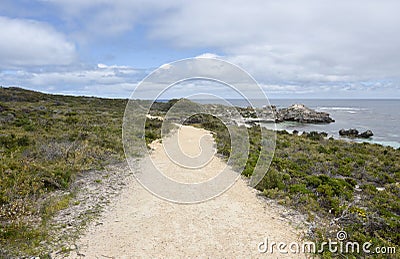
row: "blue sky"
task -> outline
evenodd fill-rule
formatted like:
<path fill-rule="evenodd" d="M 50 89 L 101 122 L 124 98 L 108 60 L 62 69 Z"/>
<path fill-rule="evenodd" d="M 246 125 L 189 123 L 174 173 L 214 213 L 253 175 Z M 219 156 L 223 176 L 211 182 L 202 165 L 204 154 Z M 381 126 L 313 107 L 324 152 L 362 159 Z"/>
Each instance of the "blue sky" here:
<path fill-rule="evenodd" d="M 0 86 L 18 86 L 53 93 L 110 97 L 129 97 L 136 86 L 147 74 L 164 64 L 180 59 L 201 56 L 217 57 L 241 66 L 255 78 L 270 98 L 400 98 L 400 17 L 398 13 L 400 2 L 386 0 L 308 1 L 302 0 L 294 1 L 284 0 L 224 1 L 214 0 L 192 1 L 117 0 L 113 1 L 97 0 L 1 0 L 0 5 Z"/>

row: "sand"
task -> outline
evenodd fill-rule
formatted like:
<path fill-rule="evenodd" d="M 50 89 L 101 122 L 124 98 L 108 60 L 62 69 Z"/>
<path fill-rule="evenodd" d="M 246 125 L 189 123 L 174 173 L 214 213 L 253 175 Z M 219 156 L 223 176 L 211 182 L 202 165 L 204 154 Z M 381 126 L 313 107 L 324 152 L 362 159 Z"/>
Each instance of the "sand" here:
<path fill-rule="evenodd" d="M 77 242 L 77 250 L 71 252 L 70 258 L 148 258 L 152 257 L 161 258 L 199 258 L 295 258 L 294 254 L 283 255 L 275 249 L 274 253 L 259 253 L 258 244 L 268 238 L 269 242 L 284 242 L 288 245 L 292 242 L 299 242 L 299 231 L 282 219 L 278 212 L 257 196 L 255 190 L 246 185 L 245 181 L 239 177 L 238 181 L 227 191 L 215 198 L 205 202 L 194 204 L 180 204 L 168 202 L 153 195 L 144 188 L 132 177 L 124 190 L 102 214 L 100 218 L 91 224 L 84 235 Z M 179 164 L 171 162 L 160 142 L 153 143 L 151 157 L 156 165 L 169 177 L 179 181 L 188 182 L 204 181 L 226 166 L 225 162 L 215 155 L 214 143 L 209 131 L 183 126 L 171 137 L 163 142 L 165 146 L 170 141 L 174 141 L 178 138 L 180 147 L 184 153 L 192 157 L 197 157 L 201 154 L 207 158 L 205 167 L 184 172 L 179 169 Z"/>

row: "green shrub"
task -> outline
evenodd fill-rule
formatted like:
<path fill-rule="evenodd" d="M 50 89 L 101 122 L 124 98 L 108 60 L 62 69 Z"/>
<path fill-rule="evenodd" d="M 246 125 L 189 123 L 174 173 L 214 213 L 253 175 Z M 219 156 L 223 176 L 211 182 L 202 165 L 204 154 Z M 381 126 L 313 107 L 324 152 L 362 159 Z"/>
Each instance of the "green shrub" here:
<path fill-rule="evenodd" d="M 77 173 L 100 168 L 107 164 L 122 161 L 124 157 L 121 135 L 122 118 L 125 110 L 127 100 L 112 100 L 97 98 L 47 95 L 19 89 L 8 89 L 0 88 L 0 112 L 13 115 L 11 119 L 3 123 L 0 138 L 0 203 L 1 213 L 15 212 L 15 217 L 24 217 L 23 210 L 30 210 L 39 198 L 47 197 L 54 190 L 65 188 L 74 180 Z M 400 150 L 373 144 L 364 143 L 360 144 L 331 139 L 325 140 L 326 135 L 315 132 L 298 136 L 282 131 L 277 134 L 275 154 L 268 172 L 256 187 L 268 197 L 308 215 L 310 219 L 321 219 L 321 222 L 335 222 L 335 227 L 347 231 L 352 240 L 371 240 L 375 244 L 396 246 L 399 250 L 400 192 L 398 184 L 400 180 Z M 0 225 L 0 255 L 3 248 L 13 252 L 17 246 L 23 254 L 40 245 L 41 237 L 46 238 L 46 226 L 31 226 L 22 221 Z M 218 153 L 228 157 L 231 153 L 231 140 L 227 129 L 218 118 L 203 114 L 194 118 L 193 123 L 214 132 Z M 261 127 L 255 126 L 247 129 L 250 147 L 248 159 L 236 155 L 234 167 L 247 162 L 242 175 L 251 176 L 260 154 L 261 140 Z M 147 144 L 161 137 L 161 120 L 146 120 L 146 136 L 139 134 L 132 136 L 131 143 L 134 147 L 144 136 Z M 40 216 L 44 219 L 69 205 L 68 196 L 60 200 L 55 200 L 42 206 Z M 328 226 L 317 225 L 313 232 L 316 241 L 334 238 Z M 162 116 L 178 100 L 173 100 L 167 103 L 154 103 L 150 113 Z M 23 209 L 13 210 L 20 199 L 26 204 Z M 238 110 L 252 117 L 253 111 L 246 109 Z M 191 109 L 192 105 L 187 101 L 182 105 Z M 362 191 L 355 191 L 355 185 L 359 185 Z M 323 257 L 329 258 L 329 253 L 324 252 Z M 138 108 L 144 101 L 137 100 Z M 35 108 L 40 106 L 47 108 L 42 110 Z M 267 154 L 259 159 L 268 159 Z M 384 187 L 380 192 L 375 187 Z"/>

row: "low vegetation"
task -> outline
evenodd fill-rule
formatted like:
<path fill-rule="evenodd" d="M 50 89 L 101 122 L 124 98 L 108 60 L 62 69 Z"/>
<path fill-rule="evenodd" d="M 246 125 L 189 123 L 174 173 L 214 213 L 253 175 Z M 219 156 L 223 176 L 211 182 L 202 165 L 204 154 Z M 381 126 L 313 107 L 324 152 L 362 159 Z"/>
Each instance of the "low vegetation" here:
<path fill-rule="evenodd" d="M 61 196 L 52 195 L 59 190 L 66 190 L 75 179 L 89 170 L 100 169 L 109 164 L 120 162 L 124 160 L 121 126 L 127 100 L 49 95 L 15 88 L 0 88 L 0 257 L 22 255 L 45 255 L 42 244 L 50 241 L 48 222 L 55 213 L 71 205 L 72 194 Z M 307 215 L 310 228 L 309 238 L 319 241 L 334 239 L 337 230 L 346 230 L 350 239 L 362 243 L 368 241 L 377 246 L 395 247 L 399 252 L 400 236 L 400 185 L 400 150 L 367 143 L 359 144 L 326 138 L 318 133 L 310 133 L 299 136 L 278 131 L 275 155 L 267 174 L 257 187 L 266 197 L 277 200 L 280 204 L 291 207 Z M 214 132 L 218 151 L 223 156 L 228 157 L 230 153 L 230 139 L 227 129 L 216 117 L 202 115 L 185 123 L 203 127 Z M 243 175 L 250 176 L 257 161 L 261 137 L 259 126 L 248 128 L 250 140 L 250 153 Z M 146 143 L 160 138 L 162 120 L 150 119 L 146 123 Z M 153 104 L 152 115 L 162 116 L 176 100 L 168 103 Z M 326 250 L 322 257 L 330 258 L 330 254 Z"/>
<path fill-rule="evenodd" d="M 14 88 L 0 88 L 0 242 L 0 258 L 18 255 L 36 255 L 44 253 L 41 244 L 45 242 L 51 242 L 49 234 L 49 219 L 56 213 L 69 205 L 69 197 L 50 195 L 59 190 L 67 190 L 78 175 L 90 170 L 101 169 L 106 165 L 124 161 L 123 146 L 121 140 L 121 128 L 123 116 L 127 100 L 51 95 Z M 160 122 L 149 120 L 148 124 L 155 133 Z M 160 137 L 159 134 L 147 135 L 148 142 Z"/>
<path fill-rule="evenodd" d="M 256 186 L 266 197 L 276 200 L 283 205 L 291 207 L 308 216 L 309 232 L 307 237 L 319 242 L 336 239 L 336 232 L 344 230 L 348 235 L 348 241 L 360 243 L 369 242 L 375 247 L 389 247 L 399 251 L 400 247 L 400 150 L 375 144 L 346 142 L 341 140 L 327 139 L 325 133 L 311 132 L 297 136 L 284 131 L 278 131 L 275 154 L 270 167 L 261 182 Z M 230 140 L 226 129 L 221 123 L 212 118 L 202 117 L 203 122 L 195 124 L 215 132 L 219 153 L 228 157 Z M 257 162 L 260 147 L 261 133 L 259 126 L 254 126 L 248 129 L 250 141 L 250 152 L 243 174 L 250 177 Z M 329 258 L 333 257 L 326 248 L 320 256 L 324 258 Z M 354 253 L 345 256 L 358 257 L 362 255 Z"/>

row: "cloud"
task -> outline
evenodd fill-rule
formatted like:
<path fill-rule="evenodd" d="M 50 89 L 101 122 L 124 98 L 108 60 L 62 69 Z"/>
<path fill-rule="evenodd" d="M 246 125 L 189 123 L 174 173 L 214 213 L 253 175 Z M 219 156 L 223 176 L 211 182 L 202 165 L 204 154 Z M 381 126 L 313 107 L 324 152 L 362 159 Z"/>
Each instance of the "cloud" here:
<path fill-rule="evenodd" d="M 220 0 L 188 1 L 166 1 L 146 0 L 130 1 L 118 0 L 114 1 L 98 0 L 85 1 L 71 0 L 49 0 L 48 2 L 59 8 L 61 14 L 79 37 L 88 38 L 93 42 L 99 37 L 107 37 L 130 33 L 136 26 L 143 26 L 145 37 L 161 45 L 165 44 L 180 49 L 209 49 L 219 53 L 220 57 L 240 65 L 260 81 L 271 83 L 278 81 L 315 82 L 332 82 L 377 79 L 392 77 L 400 77 L 400 52 L 398 48 L 400 44 L 400 16 L 396 14 L 400 7 L 400 2 L 395 0 L 377 1 L 372 0 L 330 1 L 303 0 L 295 1 L 286 0 L 278 1 L 255 0 L 245 4 L 238 0 L 228 2 Z"/>
<path fill-rule="evenodd" d="M 159 67 L 159 68 L 163 70 L 167 70 L 171 68 L 172 66 L 173 65 L 167 63 L 162 65 Z"/>
<path fill-rule="evenodd" d="M 63 94 L 88 95 L 93 95 L 107 97 L 123 97 L 127 98 L 135 88 L 138 82 L 143 79 L 147 71 L 126 66 L 98 64 L 96 67 L 88 67 L 84 68 L 80 67 L 73 68 L 69 71 L 62 71 L 56 68 L 52 71 L 5 70 L 0 72 L 0 80 L 3 86 L 23 86 L 32 89 L 36 89 L 42 91 Z"/>
<path fill-rule="evenodd" d="M 218 55 L 213 53 L 204 53 L 202 54 L 195 57 L 196 58 L 222 58 Z"/>
<path fill-rule="evenodd" d="M 110 54 L 129 64 L 125 51 L 139 52 L 138 57 L 147 59 L 134 61 L 153 65 L 151 55 L 160 55 L 164 60 L 157 59 L 161 63 L 171 61 L 176 57 L 183 58 L 185 53 L 200 57 L 214 57 L 223 59 L 238 65 L 251 74 L 270 93 L 286 95 L 305 95 L 345 96 L 349 94 L 379 96 L 400 97 L 399 83 L 400 79 L 400 17 L 397 13 L 400 8 L 400 2 L 395 0 L 376 1 L 372 0 L 330 1 L 305 0 L 291 1 L 255 0 L 250 2 L 213 0 L 196 1 L 156 0 L 116 1 L 98 0 L 41 0 L 41 14 L 29 15 L 25 9 L 23 17 L 43 19 L 52 24 L 23 19 L 0 18 L 2 37 L 0 44 L 0 68 L 13 70 L 0 73 L 0 82 L 5 85 L 14 84 L 45 88 L 51 86 L 62 91 L 81 91 L 89 93 L 90 89 L 100 90 L 129 88 L 148 72 L 141 71 L 125 66 L 100 64 L 102 54 Z M 14 10 L 23 9 L 16 3 Z M 126 48 L 121 51 L 119 43 Z M 76 52 L 81 55 L 78 60 Z"/>
<path fill-rule="evenodd" d="M 176 48 L 208 48 L 217 50 L 223 58 L 240 65 L 258 79 L 266 82 L 288 80 L 302 82 L 324 82 L 373 79 L 400 76 L 400 53 L 397 48 L 400 44 L 400 17 L 396 14 L 400 7 L 400 2 L 393 0 L 379 1 L 369 0 L 337 1 L 333 2 L 308 0 L 291 1 L 287 0 L 275 1 L 255 0 L 245 4 L 238 0 L 229 2 L 218 0 L 192 1 L 128 1 L 118 0 L 111 2 L 103 0 L 82 1 L 74 0 L 51 0 L 58 7 L 70 23 L 79 23 L 83 28 L 81 33 L 91 37 L 107 36 L 128 33 L 137 25 L 146 26 L 145 36 L 160 43 L 164 41 Z M 205 52 L 205 56 L 214 55 Z"/>
<path fill-rule="evenodd" d="M 76 60 L 76 52 L 74 44 L 68 41 L 64 35 L 56 31 L 49 25 L 38 21 L 23 19 L 12 19 L 0 16 L 0 31 L 1 35 L 0 46 L 0 68 L 9 68 L 25 66 L 69 65 Z"/>
<path fill-rule="evenodd" d="M 400 52 L 398 48 L 400 44 L 400 17 L 397 12 L 400 8 L 400 1 L 337 1 L 333 2 L 323 1 L 248 1 L 245 6 L 241 1 L 204 1 L 186 2 L 176 11 L 167 13 L 160 19 L 154 19 L 149 34 L 154 39 L 160 39 L 181 48 L 215 48 L 221 51 L 226 59 L 242 66 L 257 78 L 265 81 L 272 80 L 293 80 L 301 82 L 363 80 L 393 77 L 400 77 Z"/>
<path fill-rule="evenodd" d="M 83 1 L 77 0 L 49 0 L 46 2 L 57 8 L 62 19 L 66 21 L 70 29 L 79 42 L 92 42 L 98 38 L 106 39 L 111 36 L 115 37 L 132 30 L 137 26 L 142 25 L 149 19 L 155 19 L 157 15 L 171 9 L 179 6 L 181 1 L 171 0 L 166 1 L 148 0 L 137 0 L 133 1 L 119 0 L 110 1 L 106 0 L 87 0 Z"/>

